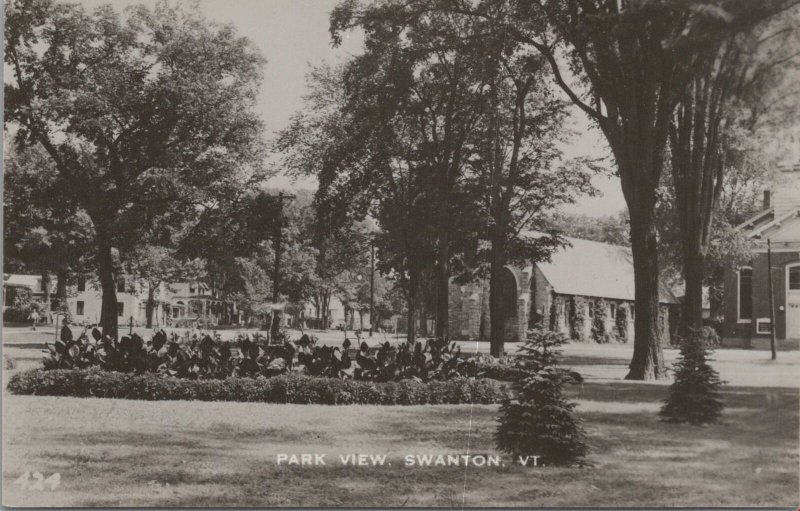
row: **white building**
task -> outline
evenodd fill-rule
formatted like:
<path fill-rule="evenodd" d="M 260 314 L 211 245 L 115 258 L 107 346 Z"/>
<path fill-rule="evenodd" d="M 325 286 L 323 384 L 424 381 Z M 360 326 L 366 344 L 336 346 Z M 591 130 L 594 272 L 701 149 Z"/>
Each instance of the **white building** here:
<path fill-rule="evenodd" d="M 331 296 L 329 300 L 328 309 L 328 316 L 330 324 L 330 328 L 339 328 L 345 324 L 345 308 L 340 299 L 335 296 Z M 313 318 L 317 318 L 317 314 L 322 317 L 322 311 L 318 311 L 311 300 L 304 305 L 304 315 L 309 325 L 310 327 L 313 321 L 308 321 Z M 313 325 L 313 327 L 317 328 L 323 325 Z"/>
<path fill-rule="evenodd" d="M 202 320 L 214 324 L 218 323 L 223 312 L 224 302 L 218 298 L 218 290 L 203 283 L 193 282 L 180 282 L 168 285 L 161 284 L 154 294 L 155 304 L 153 314 L 153 325 L 190 323 L 196 320 Z M 146 324 L 147 317 L 146 312 L 148 296 L 148 287 L 137 282 L 129 277 L 119 277 L 117 284 L 117 311 L 120 324 L 128 324 L 132 321 L 136 325 Z M 99 323 L 102 306 L 102 291 L 98 282 L 91 282 L 84 278 L 79 278 L 78 283 L 71 291 L 67 303 L 75 323 Z"/>
<path fill-rule="evenodd" d="M 180 322 L 190 324 L 198 319 L 214 324 L 218 323 L 223 314 L 224 303 L 218 296 L 218 290 L 203 283 L 193 282 L 181 282 L 168 285 L 161 285 L 154 295 L 155 303 L 152 322 L 156 325 L 164 325 L 168 321 L 173 324 Z M 77 284 L 68 288 L 67 306 L 76 324 L 99 324 L 102 307 L 102 291 L 100 285 L 95 279 L 79 278 Z M 132 321 L 136 325 L 146 325 L 146 309 L 148 297 L 148 288 L 129 277 L 120 277 L 117 282 L 116 291 L 118 320 L 120 324 L 128 324 Z M 4 310 L 12 305 L 18 289 L 27 289 L 35 301 L 44 301 L 45 293 L 42 275 L 4 274 L 3 303 Z M 56 281 L 52 277 L 50 284 L 50 297 L 55 299 Z M 241 319 L 241 313 L 234 307 L 234 317 L 230 319 L 235 323 Z"/>
<path fill-rule="evenodd" d="M 329 323 L 328 328 L 336 329 L 340 329 L 347 325 L 347 329 L 370 329 L 370 315 L 368 311 L 361 312 L 349 310 L 339 298 L 331 295 L 328 306 L 328 313 Z M 306 319 L 306 323 L 309 328 L 319 328 L 323 325 L 317 324 L 314 321 L 317 317 L 322 318 L 322 311 L 317 311 L 313 302 L 310 301 L 305 304 L 303 312 Z"/>
<path fill-rule="evenodd" d="M 44 301 L 45 293 L 44 281 L 41 275 L 4 274 L 3 279 L 3 311 L 12 306 L 15 298 L 20 291 L 27 290 L 35 301 Z M 50 291 L 52 296 L 55 292 L 55 282 L 51 281 Z"/>
<path fill-rule="evenodd" d="M 196 282 L 181 282 L 160 286 L 154 295 L 153 325 L 191 326 L 194 322 L 199 320 L 213 324 L 219 324 L 225 313 L 226 302 L 220 299 L 218 290 L 204 283 Z M 77 284 L 68 288 L 67 305 L 75 324 L 99 324 L 102 306 L 102 292 L 99 281 L 93 278 L 78 278 Z M 129 277 L 119 277 L 116 288 L 118 323 L 126 326 L 132 321 L 135 326 L 145 325 L 147 320 L 146 309 L 148 297 L 148 287 Z M 41 301 L 45 298 L 41 275 L 12 275 L 6 274 L 3 298 L 4 307 L 11 305 L 15 288 L 29 289 L 34 299 Z M 331 328 L 342 328 L 347 321 L 348 328 L 360 328 L 363 321 L 364 328 L 369 328 L 369 312 L 364 312 L 362 318 L 357 311 L 351 319 L 339 297 L 331 296 L 328 313 Z M 244 313 L 233 305 L 233 318 L 228 318 L 232 324 L 244 323 Z M 311 302 L 304 305 L 305 318 L 317 318 L 317 312 Z M 55 277 L 51 281 L 51 296 L 55 297 Z M 290 318 L 284 314 L 284 320 L 289 322 Z"/>

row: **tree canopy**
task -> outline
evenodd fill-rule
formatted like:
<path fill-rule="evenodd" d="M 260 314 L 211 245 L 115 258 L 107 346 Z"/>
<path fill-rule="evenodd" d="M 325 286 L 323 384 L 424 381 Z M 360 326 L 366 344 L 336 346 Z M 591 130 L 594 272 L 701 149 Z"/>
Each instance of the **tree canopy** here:
<path fill-rule="evenodd" d="M 94 226 L 95 265 L 103 286 L 103 329 L 115 333 L 117 320 L 112 249 L 123 251 L 135 244 L 137 234 L 147 230 L 159 215 L 176 210 L 192 216 L 195 208 L 213 206 L 217 196 L 228 194 L 261 175 L 262 122 L 253 111 L 265 61 L 248 40 L 237 35 L 232 26 L 216 24 L 185 8 L 162 3 L 151 10 L 143 6 L 131 6 L 121 13 L 108 4 L 89 12 L 79 5 L 46 0 L 18 0 L 6 3 L 5 62 L 9 72 L 5 81 L 5 124 L 18 146 L 42 146 L 59 174 L 65 199 L 85 211 Z"/>

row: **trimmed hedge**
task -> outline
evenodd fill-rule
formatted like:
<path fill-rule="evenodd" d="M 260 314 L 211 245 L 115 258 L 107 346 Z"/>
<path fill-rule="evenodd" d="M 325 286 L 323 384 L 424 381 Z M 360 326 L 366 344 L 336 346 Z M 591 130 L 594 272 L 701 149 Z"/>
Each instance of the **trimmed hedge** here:
<path fill-rule="evenodd" d="M 490 379 L 502 381 L 513 382 L 525 377 L 528 373 L 523 369 L 514 365 L 500 364 L 489 364 L 479 363 L 475 366 L 480 377 Z"/>
<path fill-rule="evenodd" d="M 14 394 L 84 397 L 99 397 L 144 400 L 184 400 L 346 405 L 350 404 L 397 405 L 441 404 L 495 404 L 510 396 L 511 391 L 508 385 L 489 379 L 456 378 L 448 381 L 432 381 L 425 383 L 413 380 L 381 383 L 313 377 L 295 374 L 288 374 L 267 378 L 228 378 L 221 380 L 189 380 L 144 373 L 136 375 L 92 369 L 86 370 L 62 369 L 54 370 L 32 369 L 13 375 L 8 384 L 8 390 Z"/>

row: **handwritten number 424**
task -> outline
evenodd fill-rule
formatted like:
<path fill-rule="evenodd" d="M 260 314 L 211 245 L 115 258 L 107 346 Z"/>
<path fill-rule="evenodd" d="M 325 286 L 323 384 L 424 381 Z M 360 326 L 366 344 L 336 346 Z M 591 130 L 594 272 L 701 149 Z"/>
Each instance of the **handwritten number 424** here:
<path fill-rule="evenodd" d="M 23 489 L 43 491 L 46 487 L 51 491 L 53 491 L 60 485 L 61 479 L 60 473 L 55 473 L 45 479 L 43 475 L 39 472 L 26 472 L 13 482 L 18 485 Z"/>

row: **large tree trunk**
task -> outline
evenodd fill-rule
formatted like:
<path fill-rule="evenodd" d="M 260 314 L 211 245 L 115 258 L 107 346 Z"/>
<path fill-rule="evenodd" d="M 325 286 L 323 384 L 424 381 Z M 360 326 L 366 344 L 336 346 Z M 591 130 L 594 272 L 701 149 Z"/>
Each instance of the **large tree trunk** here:
<path fill-rule="evenodd" d="M 502 272 L 507 261 L 506 255 L 508 248 L 507 240 L 510 218 L 510 206 L 519 175 L 519 162 L 526 122 L 525 101 L 528 94 L 530 81 L 525 85 L 517 88 L 512 123 L 513 132 L 512 149 L 506 176 L 500 133 L 500 120 L 496 113 L 493 119 L 491 132 L 493 154 L 492 158 L 490 194 L 488 204 L 494 221 L 490 233 L 491 238 L 490 269 L 490 311 L 491 339 L 490 351 L 492 356 L 497 357 L 503 356 L 506 324 L 503 300 L 503 291 L 501 285 Z M 492 87 L 493 94 L 494 112 L 498 111 L 497 85 Z"/>
<path fill-rule="evenodd" d="M 329 309 L 330 311 L 330 294 L 324 291 L 321 295 L 321 301 L 322 329 L 327 330 L 330 326 Z"/>
<path fill-rule="evenodd" d="M 631 215 L 631 234 L 635 289 L 634 353 L 626 379 L 637 380 L 651 380 L 665 377 L 665 371 L 661 346 L 659 318 L 659 282 L 657 237 L 652 215 L 632 208 Z"/>
<path fill-rule="evenodd" d="M 699 248 L 694 249 L 696 250 L 686 251 L 684 255 L 684 266 L 683 270 L 685 283 L 685 294 L 682 306 L 681 321 L 679 331 L 679 335 L 684 338 L 689 334 L 691 330 L 698 331 L 703 328 L 703 319 L 702 315 L 703 307 L 703 281 L 705 261 L 705 256 Z"/>
<path fill-rule="evenodd" d="M 280 332 L 281 322 L 281 312 L 277 310 L 274 310 L 271 316 L 270 335 L 270 340 L 273 340 L 277 338 Z"/>
<path fill-rule="evenodd" d="M 43 289 L 45 306 L 44 309 L 44 318 L 48 323 L 50 318 L 52 310 L 51 291 L 50 292 L 51 284 L 51 280 L 49 272 L 47 270 L 43 270 L 42 275 L 42 285 Z"/>
<path fill-rule="evenodd" d="M 98 271 L 101 284 L 102 296 L 101 316 L 100 323 L 103 334 L 117 337 L 118 331 L 118 310 L 116 292 L 116 285 L 113 264 L 112 248 L 107 236 L 102 236 L 98 234 L 99 241 L 97 254 L 98 266 Z"/>
<path fill-rule="evenodd" d="M 443 232 L 441 236 L 438 256 L 439 258 L 436 270 L 436 298 L 435 337 L 440 339 L 449 340 L 449 280 L 450 274 L 449 261 L 450 257 L 449 236 L 447 232 Z"/>
<path fill-rule="evenodd" d="M 69 313 L 67 301 L 67 291 L 69 274 L 66 268 L 60 268 L 57 272 L 56 297 L 57 309 L 65 314 Z"/>
<path fill-rule="evenodd" d="M 500 281 L 502 270 L 505 264 L 505 244 L 501 236 L 493 236 L 491 251 L 489 293 L 490 325 L 490 354 L 494 357 L 501 357 L 504 351 L 505 333 L 505 317 L 503 309 L 502 296 Z"/>
<path fill-rule="evenodd" d="M 418 305 L 419 303 L 419 277 L 418 272 L 413 269 L 409 272 L 408 290 L 406 295 L 407 299 L 408 316 L 407 337 L 407 342 L 411 344 L 415 343 L 417 339 L 417 330 L 416 326 Z"/>
<path fill-rule="evenodd" d="M 153 320 L 153 314 L 155 307 L 155 288 L 152 284 L 148 283 L 148 295 L 146 303 L 146 328 L 152 328 Z"/>
<path fill-rule="evenodd" d="M 423 337 L 427 337 L 430 335 L 428 327 L 428 309 L 426 306 L 426 300 L 420 297 L 418 307 L 418 317 L 420 320 L 420 325 L 419 334 Z M 437 307 L 438 305 L 438 299 L 437 301 Z"/>
<path fill-rule="evenodd" d="M 703 325 L 703 285 L 706 255 L 710 244 L 713 214 L 722 191 L 724 163 L 724 144 L 719 131 L 724 102 L 720 100 L 716 93 L 725 93 L 699 77 L 688 87 L 675 111 L 669 130 L 670 152 L 679 231 L 681 236 L 685 293 L 678 335 L 686 339 L 692 330 L 699 331 Z"/>
<path fill-rule="evenodd" d="M 417 309 L 416 298 L 409 295 L 407 302 L 408 313 L 407 336 L 407 342 L 412 344 L 416 342 L 417 338 L 416 324 L 417 318 Z"/>

